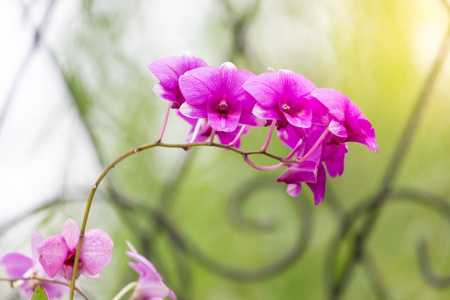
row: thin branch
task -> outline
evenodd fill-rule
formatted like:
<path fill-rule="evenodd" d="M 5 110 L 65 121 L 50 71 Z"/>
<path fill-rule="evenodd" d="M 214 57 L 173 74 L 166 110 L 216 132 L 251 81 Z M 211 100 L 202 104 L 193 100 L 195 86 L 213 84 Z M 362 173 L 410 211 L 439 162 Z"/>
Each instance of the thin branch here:
<path fill-rule="evenodd" d="M 428 283 L 436 287 L 440 288 L 444 288 L 450 286 L 450 275 L 444 276 L 440 276 L 435 274 L 432 269 L 430 264 L 429 259 L 428 249 L 425 241 L 424 240 L 419 243 L 418 248 L 418 255 L 420 270 L 423 276 Z"/>
<path fill-rule="evenodd" d="M 64 285 L 70 287 L 70 284 L 67 282 L 60 281 L 56 280 L 54 280 L 38 277 L 32 276 L 34 277 L 30 277 L 10 278 L 0 278 L 0 281 L 4 281 L 8 282 L 12 285 L 15 282 L 21 280 L 37 280 L 39 281 L 52 283 Z M 75 287 L 75 291 L 83 297 L 84 299 L 89 300 L 87 296 L 77 287 Z"/>

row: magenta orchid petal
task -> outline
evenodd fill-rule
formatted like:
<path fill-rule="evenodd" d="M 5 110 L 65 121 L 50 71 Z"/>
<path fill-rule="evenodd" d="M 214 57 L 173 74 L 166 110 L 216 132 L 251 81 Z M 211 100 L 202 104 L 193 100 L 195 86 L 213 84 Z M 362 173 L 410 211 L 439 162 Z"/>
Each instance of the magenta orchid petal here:
<path fill-rule="evenodd" d="M 311 127 L 312 121 L 312 111 L 308 104 L 307 105 L 306 101 L 302 101 L 301 105 L 302 107 L 301 108 L 295 107 L 290 109 L 293 110 L 288 113 L 287 111 L 284 115 L 287 121 L 292 125 L 298 127 L 307 128 Z"/>
<path fill-rule="evenodd" d="M 294 164 L 290 165 L 288 169 L 276 180 L 279 182 L 284 182 L 289 184 L 293 183 L 306 182 L 315 182 L 317 178 L 317 163 L 310 161 L 306 161 L 300 164 Z"/>
<path fill-rule="evenodd" d="M 75 220 L 72 219 L 68 219 L 65 223 L 62 229 L 62 235 L 64 238 L 69 249 L 74 249 L 77 247 L 79 238 L 80 231 L 78 226 Z"/>
<path fill-rule="evenodd" d="M 29 269 L 33 267 L 33 260 L 28 257 L 19 253 L 14 252 L 10 253 L 4 255 L 0 260 L 0 264 L 2 264 L 5 268 L 6 274 L 11 278 L 21 278 Z"/>
<path fill-rule="evenodd" d="M 272 109 L 268 109 L 262 106 L 257 103 L 254 107 L 252 111 L 253 114 L 259 118 L 263 119 L 272 120 L 284 120 L 284 116 L 282 116 L 276 111 Z"/>
<path fill-rule="evenodd" d="M 295 197 L 301 194 L 302 188 L 301 184 L 300 183 L 297 183 L 293 184 L 288 184 L 287 190 L 286 191 L 290 196 Z"/>
<path fill-rule="evenodd" d="M 344 162 L 345 156 L 348 152 L 348 148 L 346 143 L 338 145 L 327 145 L 324 150 L 324 153 L 322 159 L 324 161 L 328 174 L 332 177 L 341 176 L 344 170 Z"/>
<path fill-rule="evenodd" d="M 152 73 L 157 77 L 163 87 L 167 89 L 175 89 L 178 85 L 178 79 L 185 71 L 182 58 L 177 56 L 173 56 L 155 60 L 148 63 L 147 66 Z"/>
<path fill-rule="evenodd" d="M 341 93 L 330 89 L 323 88 L 312 91 L 312 96 L 314 97 L 324 104 L 329 110 L 334 119 L 330 123 L 330 131 L 337 137 L 332 137 L 330 141 L 331 143 L 356 142 L 366 145 L 368 149 L 378 152 L 378 148 L 376 141 L 375 132 L 371 124 L 361 112 L 357 106 L 348 97 Z"/>
<path fill-rule="evenodd" d="M 342 123 L 336 120 L 331 120 L 328 128 L 330 131 L 332 133 L 338 137 L 341 137 L 345 139 L 348 137 L 346 128 L 345 127 Z"/>
<path fill-rule="evenodd" d="M 345 120 L 345 116 L 346 104 L 348 98 L 343 94 L 334 90 L 326 88 L 321 88 L 313 91 L 312 96 L 316 98 L 327 107 L 336 120 L 342 122 Z"/>
<path fill-rule="evenodd" d="M 316 86 L 312 82 L 302 75 L 296 74 L 289 70 L 285 70 L 281 69 L 278 73 L 281 81 L 284 86 L 285 94 L 286 92 L 289 94 L 294 95 L 298 98 L 303 97 L 309 95 L 312 91 L 316 89 Z"/>
<path fill-rule="evenodd" d="M 323 200 L 325 196 L 326 175 L 326 172 L 322 164 L 318 167 L 317 175 L 317 179 L 316 182 L 307 182 L 305 183 L 309 186 L 313 193 L 314 197 L 315 205 L 316 205 L 320 204 Z"/>
<path fill-rule="evenodd" d="M 248 111 L 243 108 L 242 111 L 239 121 L 240 124 L 243 124 L 255 127 L 259 127 L 264 126 L 267 124 L 267 120 L 266 122 L 265 118 L 260 118 L 253 114 L 251 110 Z M 252 108 L 253 109 L 254 105 Z"/>
<path fill-rule="evenodd" d="M 281 83 L 277 74 L 273 73 L 264 73 L 259 75 L 248 80 L 242 87 L 255 98 L 259 105 L 265 108 L 270 108 L 278 104 L 279 100 L 282 95 L 283 91 L 283 87 Z"/>
<path fill-rule="evenodd" d="M 225 93 L 222 95 L 228 99 L 236 99 L 243 103 L 248 100 L 252 101 L 254 106 L 255 101 L 251 95 L 244 91 L 242 85 L 249 79 L 255 77 L 254 74 L 246 70 L 238 70 L 231 62 L 225 62 L 220 68 L 222 75 L 224 88 L 223 92 Z M 247 108 L 251 111 L 252 106 Z M 251 102 L 249 105 L 251 106 Z"/>
<path fill-rule="evenodd" d="M 179 82 L 180 88 L 185 99 L 189 105 L 196 106 L 206 106 L 208 100 L 212 97 L 217 98 L 221 98 L 222 94 L 222 73 L 220 69 L 213 67 L 202 67 L 187 72 L 179 78 Z"/>
<path fill-rule="evenodd" d="M 170 90 L 168 90 L 158 83 L 153 87 L 153 92 L 158 96 L 169 101 L 173 102 L 177 102 L 178 100 L 177 94 L 176 91 Z"/>
<path fill-rule="evenodd" d="M 208 114 L 204 107 L 200 106 L 194 106 L 190 105 L 186 102 L 183 104 L 182 104 L 179 110 L 180 113 L 185 116 L 191 118 L 195 119 L 206 118 L 208 117 Z"/>
<path fill-rule="evenodd" d="M 173 102 L 172 107 L 175 108 L 179 108 L 185 101 L 179 87 L 179 77 L 188 71 L 196 68 L 208 66 L 202 59 L 196 57 L 189 53 L 184 53 L 178 57 L 168 57 L 152 61 L 147 65 L 151 72 L 157 77 L 160 82 L 154 88 L 155 93 L 162 98 Z"/>
<path fill-rule="evenodd" d="M 83 269 L 90 275 L 97 275 L 110 263 L 112 255 L 113 242 L 109 236 L 103 231 L 99 229 L 95 229 L 88 231 L 85 235 L 81 249 L 80 255 L 80 259 L 83 264 Z"/>
<path fill-rule="evenodd" d="M 68 247 L 64 238 L 62 235 L 53 235 L 46 240 L 36 249 L 39 254 L 39 261 L 45 271 L 50 277 L 54 277 L 59 274 L 60 271 L 63 266 L 64 262 L 69 251 L 69 247 Z"/>

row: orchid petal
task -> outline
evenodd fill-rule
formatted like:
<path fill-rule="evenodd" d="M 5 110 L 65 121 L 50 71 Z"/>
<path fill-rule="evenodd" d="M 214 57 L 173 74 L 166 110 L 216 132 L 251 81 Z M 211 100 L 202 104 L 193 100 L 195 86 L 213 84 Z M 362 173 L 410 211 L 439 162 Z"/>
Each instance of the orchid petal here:
<path fill-rule="evenodd" d="M 290 196 L 295 197 L 301 194 L 302 188 L 302 187 L 300 183 L 296 183 L 292 184 L 288 184 L 287 190 L 286 191 Z"/>
<path fill-rule="evenodd" d="M 29 269 L 33 267 L 33 260 L 28 257 L 19 253 L 13 252 L 4 255 L 0 260 L 0 264 L 4 265 L 7 275 L 11 278 L 21 278 Z"/>
<path fill-rule="evenodd" d="M 326 173 L 325 169 L 322 164 L 318 167 L 317 176 L 317 181 L 315 182 L 307 182 L 305 183 L 309 186 L 313 193 L 314 197 L 315 205 L 319 204 L 323 201 L 325 194 L 326 177 Z"/>
<path fill-rule="evenodd" d="M 324 88 L 320 88 L 311 92 L 312 96 L 319 100 L 322 103 L 329 109 L 331 114 L 339 121 L 343 122 L 345 118 L 346 102 L 348 98 L 343 94 L 332 89 Z"/>
<path fill-rule="evenodd" d="M 44 240 L 40 233 L 36 231 L 33 231 L 31 234 L 31 246 L 33 263 L 34 265 L 38 265 L 39 264 L 38 260 L 38 256 L 37 249 L 43 242 Z"/>
<path fill-rule="evenodd" d="M 272 109 L 268 109 L 262 106 L 257 103 L 254 107 L 252 113 L 256 116 L 262 119 L 273 120 L 284 120 L 276 111 Z"/>
<path fill-rule="evenodd" d="M 181 105 L 181 106 L 179 110 L 180 113 L 190 118 L 198 119 L 203 118 L 207 118 L 207 113 L 206 106 L 196 106 L 190 105 L 186 102 Z"/>
<path fill-rule="evenodd" d="M 294 164 L 289 167 L 277 180 L 279 182 L 284 182 L 289 184 L 293 183 L 308 182 L 316 182 L 317 178 L 317 166 L 316 162 L 310 161 L 306 161 L 300 164 Z"/>
<path fill-rule="evenodd" d="M 187 72 L 179 78 L 179 85 L 186 102 L 193 106 L 202 106 L 206 104 L 209 98 L 221 98 L 222 94 L 222 77 L 220 69 L 213 67 L 202 67 L 200 68 L 194 69 Z"/>
<path fill-rule="evenodd" d="M 281 96 L 283 93 L 283 87 L 281 83 L 277 74 L 271 73 L 264 73 L 252 78 L 243 84 L 243 88 L 255 98 L 258 104 L 265 108 L 269 108 L 273 107 L 277 105 Z"/>
<path fill-rule="evenodd" d="M 75 220 L 71 219 L 68 219 L 65 223 L 62 229 L 62 235 L 64 238 L 68 247 L 72 250 L 77 248 L 80 232 L 79 228 Z"/>
<path fill-rule="evenodd" d="M 176 102 L 178 102 L 178 100 L 176 96 L 176 89 L 172 90 L 167 89 L 163 87 L 160 83 L 157 83 L 153 88 L 153 92 L 158 96 L 169 101 Z"/>
<path fill-rule="evenodd" d="M 39 256 L 39 261 L 46 273 L 51 277 L 56 276 L 59 272 L 64 262 L 69 251 L 69 247 L 67 246 L 66 241 L 62 235 L 53 235 L 43 242 L 37 249 Z"/>
<path fill-rule="evenodd" d="M 346 143 L 338 145 L 328 145 L 325 147 L 324 154 L 322 159 L 324 162 L 329 175 L 332 177 L 341 176 L 344 170 L 344 162 L 345 156 L 348 152 L 348 148 Z"/>
<path fill-rule="evenodd" d="M 84 264 L 83 267 L 90 275 L 96 275 L 99 273 L 110 263 L 112 255 L 113 242 L 109 236 L 103 231 L 99 229 L 94 229 L 87 232 L 84 238 L 80 254 L 80 258 Z"/>

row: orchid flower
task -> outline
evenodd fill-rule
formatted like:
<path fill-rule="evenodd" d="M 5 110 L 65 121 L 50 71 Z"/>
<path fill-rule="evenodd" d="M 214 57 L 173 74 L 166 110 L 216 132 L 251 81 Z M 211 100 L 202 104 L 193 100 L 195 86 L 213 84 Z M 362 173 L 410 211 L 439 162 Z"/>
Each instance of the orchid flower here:
<path fill-rule="evenodd" d="M 31 234 L 31 239 L 32 259 L 26 256 L 15 252 L 5 254 L 0 260 L 0 264 L 4 265 L 7 275 L 11 278 L 30 278 L 25 280 L 21 280 L 16 282 L 20 288 L 20 293 L 23 298 L 29 299 L 33 295 L 35 288 L 39 285 L 43 288 L 50 299 L 55 298 L 60 298 L 65 293 L 69 292 L 69 287 L 64 285 L 40 280 L 34 278 L 50 279 L 38 261 L 37 247 L 43 242 L 43 237 L 36 231 Z"/>
<path fill-rule="evenodd" d="M 357 142 L 366 145 L 368 149 L 378 152 L 378 148 L 375 136 L 375 132 L 371 124 L 362 113 L 356 104 L 355 104 L 345 95 L 332 89 L 323 88 L 312 91 L 312 96 L 324 104 L 329 110 L 333 117 L 329 125 L 329 129 L 333 135 L 329 143 L 338 144 L 345 142 Z"/>
<path fill-rule="evenodd" d="M 72 219 L 68 219 L 63 226 L 61 235 L 55 235 L 51 236 L 40 245 L 37 249 L 39 256 L 39 261 L 47 274 L 51 277 L 56 279 L 63 276 L 66 280 L 71 281 L 76 251 L 79 240 L 80 231 L 76 222 Z M 77 277 L 81 274 L 91 278 L 96 278 L 103 269 L 109 264 L 112 254 L 113 242 L 109 236 L 103 231 L 99 229 L 87 231 L 84 237 L 80 253 L 79 263 L 77 271 Z"/>
<path fill-rule="evenodd" d="M 255 98 L 257 103 L 254 107 L 253 112 L 257 117 L 269 120 L 276 120 L 279 128 L 285 127 L 290 124 L 296 127 L 307 128 L 311 127 L 313 116 L 313 110 L 321 110 L 321 108 L 316 109 L 316 106 L 320 105 L 310 94 L 316 87 L 313 83 L 303 76 L 288 70 L 279 70 L 278 74 L 276 73 L 264 73 L 250 79 L 242 87 Z"/>
<path fill-rule="evenodd" d="M 130 300 L 161 300 L 165 297 L 169 297 L 173 300 L 177 299 L 172 290 L 167 287 L 163 281 L 163 279 L 157 271 L 153 264 L 144 257 L 140 255 L 131 243 L 127 241 L 127 244 L 132 252 L 125 252 L 129 257 L 133 258 L 137 263 L 131 262 L 129 264 L 140 276 L 137 282 L 132 282 L 126 286 L 117 294 L 113 300 L 121 299 L 126 293 L 134 287 L 135 288 Z"/>
<path fill-rule="evenodd" d="M 220 68 L 210 67 L 205 67 L 199 68 L 186 72 L 179 80 L 181 92 L 187 101 L 180 108 L 180 112 L 187 117 L 199 119 L 207 119 L 213 130 L 218 131 L 231 132 L 235 131 L 238 125 L 263 126 L 266 122 L 252 114 L 252 110 L 256 102 L 254 98 L 241 87 L 250 78 L 256 75 L 246 70 L 237 70 L 233 63 L 225 62 Z"/>
<path fill-rule="evenodd" d="M 150 71 L 161 81 L 155 85 L 153 91 L 162 98 L 172 102 L 172 108 L 177 109 L 185 102 L 185 100 L 179 88 L 179 77 L 188 71 L 196 68 L 208 66 L 202 59 L 198 58 L 187 52 L 185 52 L 180 56 L 168 57 L 152 61 L 147 65 Z"/>

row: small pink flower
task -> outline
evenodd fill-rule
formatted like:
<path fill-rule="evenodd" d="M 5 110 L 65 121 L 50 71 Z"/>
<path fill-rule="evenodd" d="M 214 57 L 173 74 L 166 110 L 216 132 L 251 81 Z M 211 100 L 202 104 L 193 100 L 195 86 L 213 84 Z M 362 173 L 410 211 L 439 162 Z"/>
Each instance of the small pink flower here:
<path fill-rule="evenodd" d="M 0 264 L 4 265 L 7 275 L 11 278 L 30 278 L 30 279 L 22 281 L 20 285 L 20 293 L 22 297 L 29 298 L 33 295 L 35 288 L 39 285 L 43 288 L 50 299 L 62 297 L 64 293 L 69 292 L 69 288 L 63 285 L 44 281 L 40 281 L 35 279 L 31 279 L 31 277 L 38 277 L 48 279 L 47 275 L 42 267 L 39 263 L 38 258 L 37 248 L 43 241 L 43 237 L 36 231 L 31 234 L 32 259 L 26 256 L 15 252 L 5 254 L 0 260 Z"/>
<path fill-rule="evenodd" d="M 53 278 L 58 278 L 62 276 L 67 280 L 71 280 L 77 246 L 78 244 L 80 231 L 76 223 L 73 219 L 68 219 L 63 227 L 61 235 L 53 235 L 43 242 L 37 249 L 39 256 L 39 261 L 47 274 Z M 93 278 L 98 277 L 100 272 L 109 264 L 112 254 L 113 243 L 110 237 L 103 231 L 98 229 L 94 229 L 87 232 L 84 237 L 81 249 L 77 275 L 83 274 L 88 277 Z"/>
<path fill-rule="evenodd" d="M 127 242 L 128 245 L 132 252 L 126 252 L 127 255 L 137 261 L 137 263 L 132 262 L 128 264 L 140 275 L 134 292 L 130 299 L 135 300 L 161 300 L 165 297 L 169 297 L 174 300 L 177 299 L 173 291 L 168 288 L 163 281 L 163 279 L 157 271 L 153 264 L 144 257 L 138 253 L 131 243 Z"/>
<path fill-rule="evenodd" d="M 155 85 L 153 91 L 162 98 L 172 102 L 172 108 L 177 109 L 185 102 L 185 100 L 179 88 L 179 77 L 188 71 L 196 68 L 208 66 L 202 59 L 198 58 L 187 52 L 185 52 L 180 56 L 168 57 L 152 61 L 147 65 L 150 70 L 160 81 L 159 83 Z"/>
<path fill-rule="evenodd" d="M 253 109 L 253 114 L 260 118 L 268 120 L 277 120 L 277 124 L 279 128 L 284 128 L 288 123 L 296 127 L 307 128 L 311 127 L 313 119 L 314 110 L 321 110 L 320 104 L 310 94 L 316 87 L 313 83 L 303 76 L 288 70 L 279 70 L 278 74 L 274 73 L 264 73 L 249 79 L 244 83 L 243 88 L 255 98 L 257 102 Z"/>
<path fill-rule="evenodd" d="M 328 127 L 331 133 L 333 134 L 329 143 L 332 144 L 340 144 L 346 142 L 357 142 L 366 145 L 368 149 L 378 152 L 378 145 L 377 147 L 375 132 L 371 124 L 362 113 L 356 104 L 351 101 L 346 95 L 331 89 L 325 88 L 313 90 L 312 95 L 327 107 L 332 115 L 333 116 Z"/>

